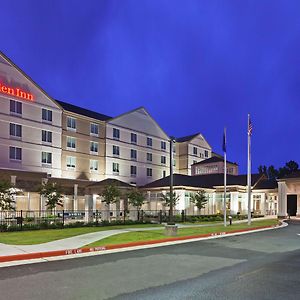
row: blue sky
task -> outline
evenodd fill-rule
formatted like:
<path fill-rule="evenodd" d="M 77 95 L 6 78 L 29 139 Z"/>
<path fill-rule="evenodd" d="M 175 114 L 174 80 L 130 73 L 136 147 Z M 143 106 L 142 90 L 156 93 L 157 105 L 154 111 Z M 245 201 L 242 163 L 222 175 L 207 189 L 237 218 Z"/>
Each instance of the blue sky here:
<path fill-rule="evenodd" d="M 241 172 L 246 172 L 247 152 L 247 112 L 251 114 L 253 126 L 252 148 L 253 170 L 260 164 L 273 164 L 277 167 L 292 159 L 300 162 L 300 145 L 299 141 L 300 123 L 300 1 L 259 0 L 255 1 L 177 0 L 139 0 L 33 1 L 1 1 L 1 30 L 0 49 L 54 98 L 114 116 L 140 106 L 145 106 L 166 132 L 179 137 L 199 132 L 203 134 L 216 152 L 221 152 L 223 127 L 227 126 L 228 140 L 228 159 L 239 163 Z"/>

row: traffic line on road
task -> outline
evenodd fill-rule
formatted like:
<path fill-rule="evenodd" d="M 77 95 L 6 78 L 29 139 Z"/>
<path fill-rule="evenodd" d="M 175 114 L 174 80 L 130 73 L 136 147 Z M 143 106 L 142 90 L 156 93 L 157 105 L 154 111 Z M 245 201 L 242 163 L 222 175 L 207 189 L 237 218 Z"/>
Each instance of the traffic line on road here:
<path fill-rule="evenodd" d="M 98 253 L 112 252 L 108 250 L 143 249 L 147 247 L 163 246 L 175 244 L 185 242 L 198 241 L 206 239 L 218 238 L 222 237 L 242 234 L 255 232 L 283 227 L 288 225 L 284 223 L 279 226 L 273 226 L 255 227 L 225 232 L 214 233 L 194 235 L 191 236 L 173 237 L 157 240 L 144 241 L 132 242 L 120 244 L 103 246 L 97 247 L 89 247 L 74 249 L 59 250 L 53 251 L 41 252 L 18 254 L 16 255 L 0 256 L 0 263 L 14 262 L 27 261 L 35 261 L 39 262 L 43 261 L 47 261 L 47 258 L 64 257 L 75 257 L 81 254 L 86 254 L 95 252 L 95 256 Z"/>

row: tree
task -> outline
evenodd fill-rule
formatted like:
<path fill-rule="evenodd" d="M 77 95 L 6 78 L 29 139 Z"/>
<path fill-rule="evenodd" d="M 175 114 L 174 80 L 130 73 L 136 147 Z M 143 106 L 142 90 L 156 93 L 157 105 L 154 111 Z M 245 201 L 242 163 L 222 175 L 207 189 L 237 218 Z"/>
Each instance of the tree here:
<path fill-rule="evenodd" d="M 205 192 L 204 190 L 200 190 L 191 196 L 191 200 L 195 205 L 198 209 L 201 215 L 201 209 L 204 208 L 208 201 L 207 196 L 206 198 Z"/>
<path fill-rule="evenodd" d="M 140 210 L 142 206 L 145 201 L 145 195 L 141 192 L 136 189 L 135 189 L 131 191 L 130 191 L 127 196 L 129 200 L 129 204 L 136 207 L 138 211 Z"/>
<path fill-rule="evenodd" d="M 260 165 L 258 168 L 258 170 L 259 174 L 263 174 L 268 175 L 267 172 L 268 174 L 266 165 Z"/>
<path fill-rule="evenodd" d="M 171 201 L 170 192 L 165 193 L 167 194 L 162 194 L 162 201 L 165 203 L 162 205 L 170 207 Z M 179 199 L 179 196 L 174 192 L 173 191 L 172 201 L 173 207 L 175 207 Z"/>
<path fill-rule="evenodd" d="M 17 195 L 17 192 L 15 188 L 7 181 L 0 181 L 0 208 L 3 210 L 15 210 L 15 203 L 14 196 Z"/>
<path fill-rule="evenodd" d="M 289 173 L 292 173 L 299 170 L 299 166 L 298 163 L 292 160 L 288 162 L 287 162 L 285 166 L 287 169 Z"/>
<path fill-rule="evenodd" d="M 40 195 L 45 197 L 47 199 L 45 205 L 46 203 L 47 208 L 51 210 L 51 211 L 58 205 L 62 207 L 63 207 L 62 194 L 60 189 L 56 183 L 52 183 L 48 182 L 47 183 L 43 183 L 39 191 Z"/>
<path fill-rule="evenodd" d="M 101 195 L 103 197 L 103 201 L 108 205 L 109 205 L 118 201 L 119 197 L 121 196 L 121 192 L 120 191 L 116 186 L 112 185 L 107 185 L 102 192 Z"/>
<path fill-rule="evenodd" d="M 268 179 L 276 179 L 278 177 L 279 173 L 277 169 L 274 169 L 276 168 L 272 165 L 270 165 L 267 170 Z"/>

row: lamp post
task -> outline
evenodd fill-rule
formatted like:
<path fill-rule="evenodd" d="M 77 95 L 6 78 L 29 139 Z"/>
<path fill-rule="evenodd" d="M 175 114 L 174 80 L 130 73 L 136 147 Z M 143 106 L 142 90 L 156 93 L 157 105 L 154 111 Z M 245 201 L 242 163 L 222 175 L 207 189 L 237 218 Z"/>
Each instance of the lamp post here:
<path fill-rule="evenodd" d="M 175 139 L 174 137 L 170 137 L 170 202 L 169 219 L 169 223 L 172 224 L 173 224 L 173 144 L 175 143 Z"/>

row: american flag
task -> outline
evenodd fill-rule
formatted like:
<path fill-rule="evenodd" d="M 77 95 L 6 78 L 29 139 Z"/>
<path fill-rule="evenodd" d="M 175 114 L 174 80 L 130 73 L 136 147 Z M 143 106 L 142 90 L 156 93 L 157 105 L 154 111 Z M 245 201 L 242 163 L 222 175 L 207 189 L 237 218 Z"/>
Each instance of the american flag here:
<path fill-rule="evenodd" d="M 251 137 L 253 128 L 252 123 L 249 115 L 248 129 L 248 135 L 250 135 Z"/>

